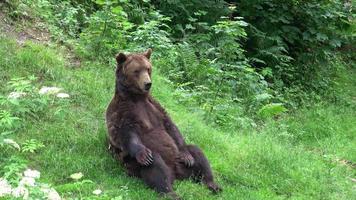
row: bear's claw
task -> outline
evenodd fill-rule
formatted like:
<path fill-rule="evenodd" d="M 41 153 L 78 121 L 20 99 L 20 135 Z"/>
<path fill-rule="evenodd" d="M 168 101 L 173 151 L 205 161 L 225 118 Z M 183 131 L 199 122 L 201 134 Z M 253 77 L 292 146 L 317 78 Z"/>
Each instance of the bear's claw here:
<path fill-rule="evenodd" d="M 152 164 L 153 162 L 153 156 L 151 150 L 147 149 L 149 148 L 145 148 L 143 149 L 136 154 L 136 158 L 137 162 L 141 164 L 142 165 L 148 166 Z"/>
<path fill-rule="evenodd" d="M 215 194 L 220 193 L 218 192 L 222 192 L 222 188 L 215 183 L 214 182 L 210 182 L 206 184 L 209 190 L 213 192 Z"/>
<path fill-rule="evenodd" d="M 191 167 L 193 166 L 195 162 L 193 156 L 188 152 L 182 152 L 179 157 L 180 162 L 183 162 L 187 167 Z"/>

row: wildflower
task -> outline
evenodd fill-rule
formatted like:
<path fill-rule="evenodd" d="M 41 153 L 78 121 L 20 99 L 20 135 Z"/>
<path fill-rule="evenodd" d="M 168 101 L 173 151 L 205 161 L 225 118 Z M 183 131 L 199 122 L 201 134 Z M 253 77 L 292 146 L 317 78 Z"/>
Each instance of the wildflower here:
<path fill-rule="evenodd" d="M 92 192 L 92 193 L 96 195 L 99 195 L 103 192 L 99 189 L 95 190 Z"/>
<path fill-rule="evenodd" d="M 48 200 L 61 200 L 61 198 L 57 191 L 52 188 L 48 194 Z"/>
<path fill-rule="evenodd" d="M 82 178 L 83 176 L 83 175 L 80 171 L 79 173 L 75 173 L 71 175 L 70 174 L 70 178 L 75 179 L 73 180 L 78 180 Z"/>
<path fill-rule="evenodd" d="M 47 87 L 45 86 L 41 88 L 39 92 L 39 94 L 43 94 L 41 95 L 48 94 L 55 94 L 59 93 L 62 89 L 63 88 L 53 87 Z"/>
<path fill-rule="evenodd" d="M 12 196 L 16 197 L 17 198 L 23 197 L 23 199 L 27 199 L 29 194 L 28 189 L 23 186 L 18 186 L 18 187 L 12 190 Z"/>
<path fill-rule="evenodd" d="M 57 191 L 56 190 L 52 188 L 47 187 L 45 188 L 41 188 L 41 191 L 45 194 L 47 195 L 47 199 L 50 200 L 61 200 L 61 198 Z"/>
<path fill-rule="evenodd" d="M 0 197 L 1 197 L 11 194 L 12 189 L 10 184 L 8 183 L 6 179 L 0 178 Z"/>
<path fill-rule="evenodd" d="M 26 95 L 26 93 L 22 92 L 11 92 L 8 96 L 9 99 L 17 99 Z"/>
<path fill-rule="evenodd" d="M 40 178 L 40 172 L 36 170 L 26 169 L 28 170 L 24 171 L 24 176 L 27 177 L 36 178 L 34 179 Z"/>
<path fill-rule="evenodd" d="M 23 177 L 20 181 L 19 185 L 22 186 L 33 186 L 31 187 L 35 186 L 35 179 L 31 177 Z"/>
<path fill-rule="evenodd" d="M 70 97 L 69 94 L 65 93 L 58 93 L 56 96 L 59 98 L 69 98 Z"/>

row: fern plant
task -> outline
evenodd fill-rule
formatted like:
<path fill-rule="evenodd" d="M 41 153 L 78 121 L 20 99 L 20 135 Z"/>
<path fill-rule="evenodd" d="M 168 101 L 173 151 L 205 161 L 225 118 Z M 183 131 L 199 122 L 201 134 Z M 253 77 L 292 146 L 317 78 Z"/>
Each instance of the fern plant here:
<path fill-rule="evenodd" d="M 28 152 L 33 153 L 38 150 L 46 146 L 42 145 L 44 144 L 34 139 L 29 139 L 31 140 L 26 140 L 22 145 L 22 152 Z"/>

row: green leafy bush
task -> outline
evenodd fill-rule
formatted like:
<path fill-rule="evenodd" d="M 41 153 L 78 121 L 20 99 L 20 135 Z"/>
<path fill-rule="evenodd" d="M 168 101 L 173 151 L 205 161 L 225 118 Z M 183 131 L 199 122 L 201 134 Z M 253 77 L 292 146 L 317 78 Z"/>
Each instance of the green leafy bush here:
<path fill-rule="evenodd" d="M 247 52 L 253 66 L 260 71 L 269 70 L 270 74 L 266 77 L 274 89 L 281 91 L 286 87 L 292 88 L 297 86 L 301 89 L 310 89 L 314 91 L 322 91 L 326 89 L 330 86 L 335 67 L 329 62 L 335 58 L 333 52 L 346 42 L 345 37 L 342 31 L 351 25 L 351 21 L 347 18 L 351 16 L 344 1 L 315 0 L 311 1 L 297 0 L 283 2 L 274 0 L 255 0 L 251 1 L 237 0 L 233 1 L 237 8 L 235 12 L 237 15 L 242 16 L 249 25 L 246 30 L 249 37 L 243 47 Z"/>
<path fill-rule="evenodd" d="M 118 49 L 120 48 L 124 49 L 126 44 L 125 36 L 127 31 L 133 26 L 127 19 L 127 15 L 121 6 L 113 1 L 95 1 L 101 9 L 96 10 L 93 14 L 88 17 L 87 24 L 88 24 L 80 35 L 80 43 L 79 48 L 82 55 L 92 58 L 105 58 L 110 57 L 116 54 Z"/>
<path fill-rule="evenodd" d="M 176 83 L 177 87 L 182 91 L 185 98 L 189 98 L 189 102 L 193 101 L 201 107 L 205 112 L 208 120 L 212 121 L 219 125 L 227 127 L 236 126 L 238 117 L 249 111 L 255 112 L 257 108 L 263 104 L 256 96 L 268 93 L 267 84 L 263 79 L 249 64 L 244 51 L 241 47 L 241 40 L 245 39 L 246 35 L 244 28 L 247 24 L 239 18 L 229 19 L 224 17 L 214 25 L 210 26 L 191 17 L 190 29 L 204 29 L 204 33 L 191 33 L 187 34 L 183 42 L 176 44 L 165 54 L 165 58 L 160 58 L 155 64 L 160 67 L 160 71 L 166 74 L 170 80 Z M 204 13 L 198 14 L 203 15 Z"/>
<path fill-rule="evenodd" d="M 150 2 L 159 10 L 160 10 L 164 16 L 169 16 L 173 19 L 167 24 L 172 28 L 173 32 L 173 36 L 176 38 L 180 38 L 184 37 L 187 33 L 187 28 L 192 21 L 192 18 L 197 18 L 195 19 L 208 25 L 213 25 L 219 20 L 221 16 L 226 16 L 230 13 L 228 6 L 226 2 L 222 0 L 203 0 L 205 1 L 197 0 L 151 0 Z M 201 13 L 206 13 L 202 15 Z"/>

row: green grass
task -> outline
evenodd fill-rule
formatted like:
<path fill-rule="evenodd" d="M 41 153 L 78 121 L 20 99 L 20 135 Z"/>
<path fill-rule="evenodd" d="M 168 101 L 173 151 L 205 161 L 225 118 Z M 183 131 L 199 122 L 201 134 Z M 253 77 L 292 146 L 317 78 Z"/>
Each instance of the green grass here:
<path fill-rule="evenodd" d="M 331 104 L 323 103 L 287 114 L 277 121 L 269 121 L 257 129 L 221 131 L 205 123 L 202 117 L 198 114 L 190 112 L 173 97 L 174 89 L 164 77 L 156 70 L 154 73 L 153 94 L 166 108 L 183 133 L 188 143 L 195 143 L 203 149 L 210 161 L 218 182 L 225 189 L 221 194 L 214 196 L 202 185 L 194 184 L 188 180 L 175 182 L 174 190 L 185 199 L 352 199 L 356 199 L 355 184 L 351 179 L 355 177 L 356 149 L 356 118 L 355 101 L 350 100 L 350 104 Z M 105 109 L 112 97 L 114 89 L 114 65 L 105 65 L 89 62 L 83 62 L 81 68 L 72 68 L 59 47 L 46 47 L 29 43 L 22 47 L 17 46 L 15 42 L 5 38 L 0 38 L 0 84 L 4 86 L 12 78 L 34 76 L 38 78 L 34 84 L 38 89 L 42 86 L 58 86 L 71 95 L 70 99 L 59 100 L 55 98 L 51 99 L 43 112 L 35 113 L 37 119 L 27 115 L 15 133 L 8 136 L 20 144 L 29 139 L 36 139 L 46 146 L 35 153 L 21 153 L 11 149 L 0 147 L 0 157 L 4 160 L 14 155 L 27 159 L 28 166 L 41 171 L 41 181 L 52 184 L 65 199 L 77 198 L 82 199 L 109 199 L 120 196 L 124 199 L 156 199 L 157 195 L 145 186 L 141 180 L 128 177 L 120 166 L 107 151 L 105 144 L 106 130 L 104 116 Z M 80 186 L 68 177 L 75 172 L 82 172 L 87 180 L 94 181 Z M 351 92 L 356 89 L 354 79 L 350 78 L 347 82 Z M 94 197 L 92 191 L 98 188 L 104 192 L 100 197 Z M 1 86 L 0 91 L 4 97 L 10 92 L 7 88 Z M 7 163 L 0 163 L 1 168 Z"/>

